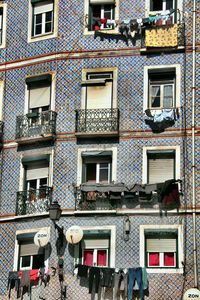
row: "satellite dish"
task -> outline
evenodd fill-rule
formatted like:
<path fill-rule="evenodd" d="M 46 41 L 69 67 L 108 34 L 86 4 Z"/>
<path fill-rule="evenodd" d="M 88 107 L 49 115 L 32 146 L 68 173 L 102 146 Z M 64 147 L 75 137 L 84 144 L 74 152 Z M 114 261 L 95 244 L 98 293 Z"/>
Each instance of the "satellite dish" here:
<path fill-rule="evenodd" d="M 83 229 L 82 231 L 81 227 L 77 226 L 71 226 L 66 232 L 66 240 L 71 244 L 75 244 L 79 243 L 83 236 Z"/>
<path fill-rule="evenodd" d="M 45 247 L 48 243 L 50 239 L 49 232 L 47 230 L 43 229 L 40 230 L 35 234 L 34 239 L 34 244 L 38 246 L 39 247 Z"/>
<path fill-rule="evenodd" d="M 191 288 L 189 289 L 185 292 L 185 293 L 183 297 L 183 300 L 198 299 L 200 299 L 200 291 L 196 288 Z"/>

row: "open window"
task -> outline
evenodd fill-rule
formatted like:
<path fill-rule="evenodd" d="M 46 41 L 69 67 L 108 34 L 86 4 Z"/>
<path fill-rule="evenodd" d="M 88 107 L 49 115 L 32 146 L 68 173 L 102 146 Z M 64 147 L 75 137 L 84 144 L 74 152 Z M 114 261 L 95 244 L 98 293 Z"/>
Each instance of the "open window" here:
<path fill-rule="evenodd" d="M 147 169 L 148 167 L 147 172 L 148 179 L 147 183 L 154 183 L 163 182 L 167 180 L 174 179 L 175 179 L 176 173 L 175 166 L 176 168 L 175 157 L 175 150 L 148 150 L 147 153 L 147 164 L 148 162 Z"/>
<path fill-rule="evenodd" d="M 109 267 L 113 267 L 115 263 L 115 226 L 107 226 L 103 227 L 93 227 L 83 228 L 84 235 L 82 240 L 79 244 L 75 246 L 75 251 L 76 263 L 90 266 Z"/>
<path fill-rule="evenodd" d="M 112 180 L 112 152 L 110 151 L 85 151 L 87 152 L 82 152 L 82 183 L 110 183 Z"/>
<path fill-rule="evenodd" d="M 176 96 L 176 77 L 175 70 L 164 70 L 158 69 L 160 70 L 149 70 L 148 76 L 149 84 L 149 107 L 150 109 L 171 108 L 176 107 L 176 100 L 175 102 Z"/>
<path fill-rule="evenodd" d="M 148 0 L 149 2 L 149 15 L 165 15 L 165 12 L 173 12 L 167 20 L 167 21 L 161 19 L 157 21 L 157 24 L 160 25 L 165 25 L 165 24 L 169 25 L 175 23 L 177 20 L 177 11 L 176 13 L 177 7 L 177 0 Z"/>

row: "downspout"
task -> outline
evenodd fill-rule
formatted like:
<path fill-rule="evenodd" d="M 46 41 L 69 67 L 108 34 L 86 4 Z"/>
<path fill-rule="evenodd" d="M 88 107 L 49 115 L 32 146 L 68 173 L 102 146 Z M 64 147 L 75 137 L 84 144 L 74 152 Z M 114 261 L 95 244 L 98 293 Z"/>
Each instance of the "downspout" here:
<path fill-rule="evenodd" d="M 198 289 L 198 277 L 197 258 L 197 253 L 196 232 L 196 186 L 195 177 L 196 173 L 195 156 L 195 108 L 196 86 L 196 0 L 193 0 L 193 32 L 192 53 L 192 104 L 192 206 L 193 234 L 193 253 L 194 275 L 194 287 Z"/>

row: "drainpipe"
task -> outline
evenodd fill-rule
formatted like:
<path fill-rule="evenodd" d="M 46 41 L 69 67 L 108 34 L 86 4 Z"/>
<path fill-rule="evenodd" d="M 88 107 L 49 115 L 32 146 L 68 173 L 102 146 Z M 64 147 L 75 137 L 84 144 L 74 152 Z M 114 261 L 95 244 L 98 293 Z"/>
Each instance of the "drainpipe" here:
<path fill-rule="evenodd" d="M 195 108 L 196 86 L 196 0 L 193 0 L 193 32 L 192 53 L 192 58 L 193 56 L 192 63 L 192 213 L 193 219 L 192 217 L 193 223 L 193 253 L 194 275 L 194 287 L 198 289 L 198 280 L 197 259 L 197 253 L 196 232 L 196 186 L 195 177 L 196 173 L 195 156 Z"/>

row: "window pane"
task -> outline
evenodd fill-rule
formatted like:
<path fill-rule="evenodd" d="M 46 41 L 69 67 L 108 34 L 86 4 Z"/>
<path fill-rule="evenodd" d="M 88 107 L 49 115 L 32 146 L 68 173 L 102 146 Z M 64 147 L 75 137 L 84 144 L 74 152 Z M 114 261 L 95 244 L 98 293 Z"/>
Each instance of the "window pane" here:
<path fill-rule="evenodd" d="M 174 253 L 164 253 L 164 266 L 175 266 Z"/>
<path fill-rule="evenodd" d="M 42 267 L 44 267 L 44 254 L 39 254 L 41 255 L 34 255 L 33 258 L 33 262 L 32 269 L 38 269 Z"/>
<path fill-rule="evenodd" d="M 151 4 L 152 4 L 151 10 L 155 11 L 159 11 L 163 9 L 163 0 L 152 0 Z"/>
<path fill-rule="evenodd" d="M 23 256 L 22 259 L 21 267 L 25 268 L 26 267 L 30 267 L 30 263 L 31 257 L 29 256 Z"/>
<path fill-rule="evenodd" d="M 169 10 L 174 8 L 173 5 L 174 0 L 166 0 L 166 9 Z"/>
<path fill-rule="evenodd" d="M 92 164 L 87 164 L 86 167 L 86 182 L 87 182 L 91 181 L 96 182 L 96 164 L 94 164 L 90 163 Z"/>
<path fill-rule="evenodd" d="M 158 252 L 156 253 L 149 253 L 149 266 L 159 266 L 160 262 L 159 264 L 159 253 Z"/>
<path fill-rule="evenodd" d="M 52 31 L 52 23 L 46 23 L 45 26 L 45 32 L 47 33 Z"/>
<path fill-rule="evenodd" d="M 160 86 L 151 86 L 151 107 L 160 107 Z"/>
<path fill-rule="evenodd" d="M 99 180 L 100 182 L 104 181 L 108 182 L 109 178 L 108 179 L 109 171 L 108 164 L 106 163 L 101 163 L 100 165 L 100 169 Z"/>
<path fill-rule="evenodd" d="M 99 18 L 101 17 L 101 5 L 92 5 L 92 17 Z"/>
<path fill-rule="evenodd" d="M 107 264 L 107 251 L 105 250 L 98 250 L 97 255 L 97 265 L 100 266 L 106 266 Z"/>
<path fill-rule="evenodd" d="M 84 250 L 83 257 L 83 263 L 84 265 L 93 266 L 93 250 Z"/>
<path fill-rule="evenodd" d="M 52 12 L 47 12 L 46 15 L 46 22 L 51 22 L 52 20 Z"/>
<path fill-rule="evenodd" d="M 35 34 L 37 35 L 42 33 L 42 25 L 36 25 Z"/>
<path fill-rule="evenodd" d="M 165 85 L 164 88 L 164 93 L 163 106 L 167 108 L 172 107 L 173 105 L 173 85 Z"/>
<path fill-rule="evenodd" d="M 29 183 L 29 190 L 35 190 L 37 186 L 37 180 L 31 180 L 27 183 Z"/>
<path fill-rule="evenodd" d="M 36 20 L 36 24 L 41 24 L 42 22 L 42 14 L 38 14 L 35 16 Z"/>
<path fill-rule="evenodd" d="M 112 6 L 110 5 L 104 5 L 104 18 L 108 19 L 112 19 Z"/>

